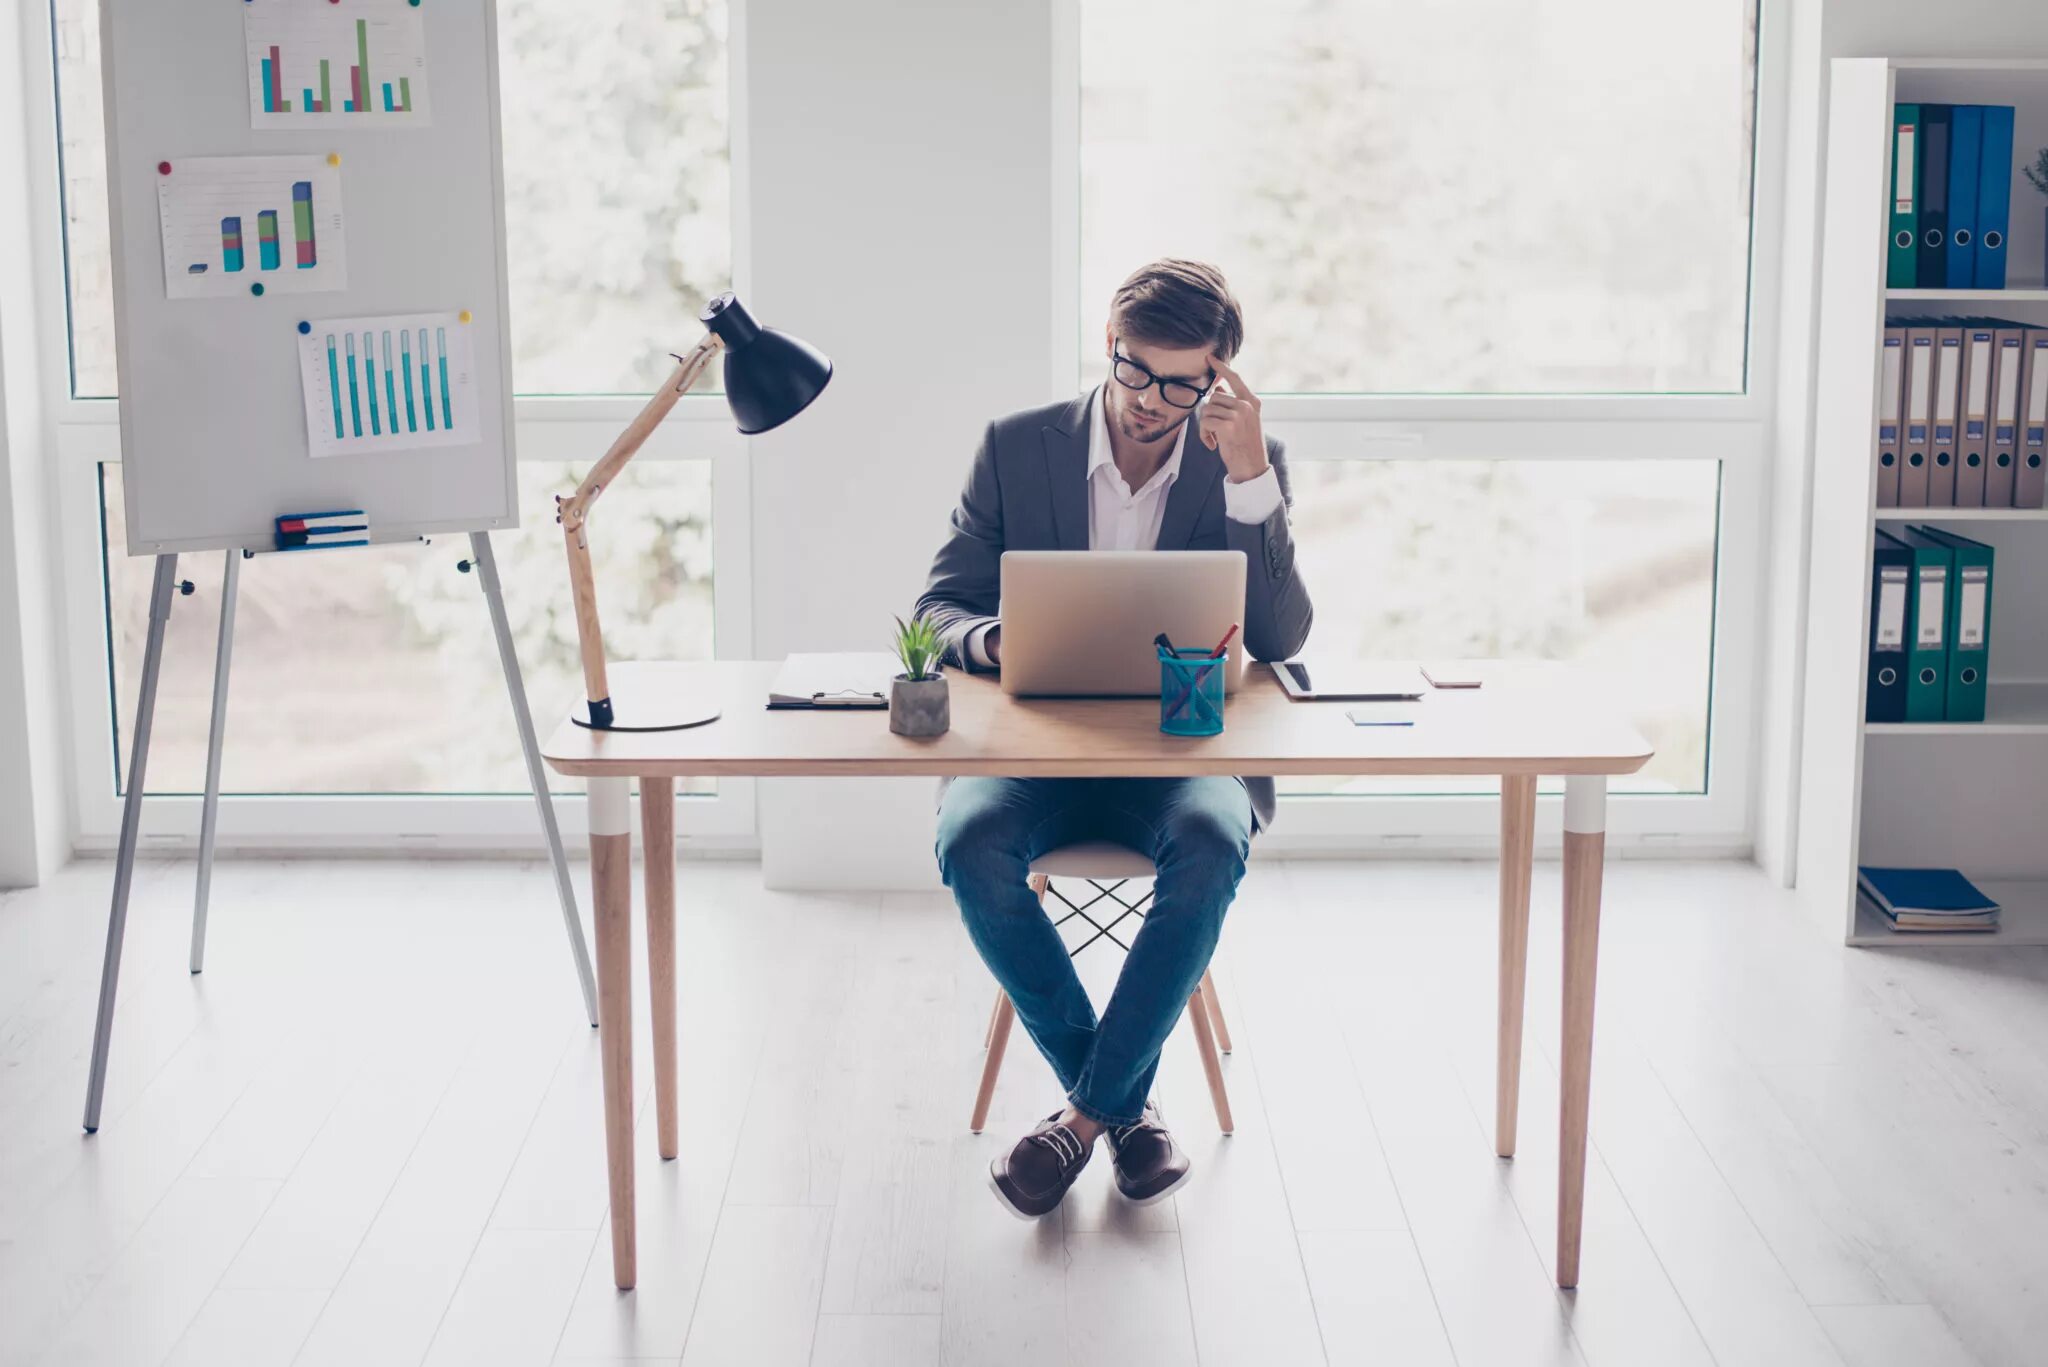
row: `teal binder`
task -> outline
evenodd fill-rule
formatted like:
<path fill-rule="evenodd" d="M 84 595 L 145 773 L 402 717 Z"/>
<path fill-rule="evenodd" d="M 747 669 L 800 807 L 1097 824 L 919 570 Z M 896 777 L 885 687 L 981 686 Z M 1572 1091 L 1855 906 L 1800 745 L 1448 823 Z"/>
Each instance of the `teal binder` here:
<path fill-rule="evenodd" d="M 1920 132 L 1920 106 L 1916 104 L 1897 104 L 1894 109 L 1893 126 L 1891 212 L 1886 284 L 1888 288 L 1914 288 L 1919 281 L 1917 273 L 1919 224 L 1917 188 Z"/>
<path fill-rule="evenodd" d="M 1953 722 L 1984 722 L 1988 690 L 1988 639 L 1993 581 L 1994 548 L 1984 543 L 1930 526 L 1910 529 L 1951 549 L 1953 560 L 1948 599 L 1949 642 L 1944 719 Z"/>
<path fill-rule="evenodd" d="M 1909 547 L 1914 562 L 1909 598 L 1906 670 L 1907 674 L 1906 722 L 1939 722 L 1945 719 L 1948 632 L 1947 627 L 1949 582 L 1953 564 L 1953 551 L 1933 539 L 1918 536 L 1909 530 L 1903 537 L 1892 539 Z"/>

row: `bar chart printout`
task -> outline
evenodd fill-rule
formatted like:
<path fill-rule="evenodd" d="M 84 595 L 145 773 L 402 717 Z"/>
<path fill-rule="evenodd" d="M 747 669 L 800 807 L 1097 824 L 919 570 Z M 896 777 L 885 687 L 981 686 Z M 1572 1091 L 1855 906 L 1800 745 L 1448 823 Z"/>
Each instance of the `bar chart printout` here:
<path fill-rule="evenodd" d="M 451 312 L 310 321 L 298 340 L 310 455 L 322 457 L 473 445 L 480 439 L 471 326 Z"/>
<path fill-rule="evenodd" d="M 249 0 L 243 5 L 252 127 L 259 129 L 330 125 L 359 128 L 423 127 L 430 123 L 424 30 L 420 9 L 404 0 L 344 0 L 314 5 L 301 0 Z"/>
<path fill-rule="evenodd" d="M 178 299 L 252 294 L 252 285 L 262 284 L 262 293 L 309 293 L 347 288 L 340 171 L 325 156 L 179 157 L 157 179 L 167 298 Z M 280 230 L 289 236 L 289 251 L 280 237 Z"/>

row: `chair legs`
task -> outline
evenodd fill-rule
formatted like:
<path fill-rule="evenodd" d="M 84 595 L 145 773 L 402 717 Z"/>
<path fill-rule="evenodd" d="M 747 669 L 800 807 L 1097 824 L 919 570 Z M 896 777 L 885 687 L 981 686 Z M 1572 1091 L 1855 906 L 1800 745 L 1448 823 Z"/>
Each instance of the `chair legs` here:
<path fill-rule="evenodd" d="M 1233 1053 L 1231 1037 L 1223 1014 L 1212 972 L 1205 969 L 1200 986 L 1200 992 L 1207 1006 L 1221 1052 L 1226 1055 Z"/>
<path fill-rule="evenodd" d="M 1234 1133 L 1234 1123 L 1219 1055 L 1232 1052 L 1232 1044 L 1211 971 L 1205 970 L 1202 978 L 1187 1006 L 1220 1129 L 1225 1136 Z M 985 1057 L 969 1128 L 975 1134 L 983 1132 L 1015 1017 L 1014 1004 L 999 987 L 984 1038 Z M 1043 903 L 1049 878 L 1034 874 L 1029 881 L 1034 893 Z"/>
<path fill-rule="evenodd" d="M 1198 986 L 1189 1003 L 1189 1011 L 1220 1131 L 1227 1136 L 1234 1133 L 1234 1122 L 1226 1089 L 1211 1016 L 1212 1007 L 1203 988 Z"/>

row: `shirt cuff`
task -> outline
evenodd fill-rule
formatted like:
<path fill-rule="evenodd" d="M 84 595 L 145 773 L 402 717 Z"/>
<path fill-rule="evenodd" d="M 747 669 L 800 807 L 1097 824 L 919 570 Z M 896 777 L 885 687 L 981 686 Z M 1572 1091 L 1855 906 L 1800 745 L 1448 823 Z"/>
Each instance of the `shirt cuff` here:
<path fill-rule="evenodd" d="M 1270 465 L 1263 473 L 1247 481 L 1233 482 L 1226 478 L 1223 484 L 1226 514 L 1233 521 L 1250 524 L 1263 523 L 1282 505 L 1282 495 L 1276 470 Z"/>
<path fill-rule="evenodd" d="M 979 668 L 992 669 L 997 666 L 986 650 L 985 639 L 988 633 L 1000 623 L 992 620 L 985 622 L 970 629 L 966 638 L 966 653 L 972 664 Z"/>

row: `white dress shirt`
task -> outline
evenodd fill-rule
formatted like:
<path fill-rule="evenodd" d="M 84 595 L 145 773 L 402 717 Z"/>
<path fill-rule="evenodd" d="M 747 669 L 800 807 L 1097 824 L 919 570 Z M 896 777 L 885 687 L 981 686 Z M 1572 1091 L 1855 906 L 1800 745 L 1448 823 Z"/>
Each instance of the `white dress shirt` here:
<path fill-rule="evenodd" d="M 1132 490 L 1114 462 L 1102 390 L 1099 385 L 1091 398 L 1088 480 L 1089 488 L 1089 549 L 1111 551 L 1156 550 L 1169 490 L 1180 473 L 1187 446 L 1198 423 L 1193 417 L 1181 425 L 1181 435 L 1170 455 L 1142 487 Z M 1263 523 L 1283 502 L 1277 474 L 1270 466 L 1256 478 L 1242 482 L 1224 481 L 1225 513 L 1231 520 L 1249 524 Z M 981 668 L 994 665 L 985 648 L 985 637 L 995 624 L 986 624 L 970 632 L 966 643 L 970 659 Z"/>

